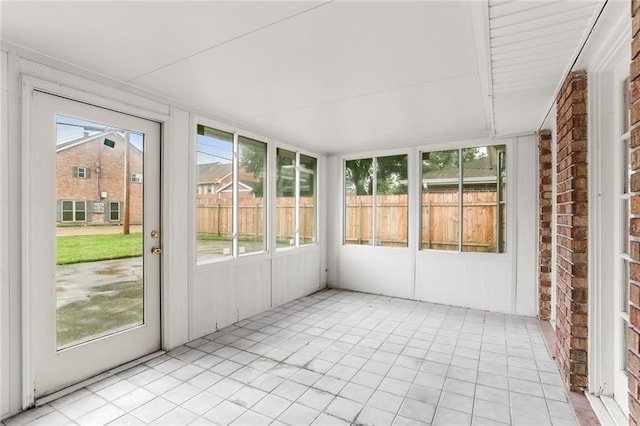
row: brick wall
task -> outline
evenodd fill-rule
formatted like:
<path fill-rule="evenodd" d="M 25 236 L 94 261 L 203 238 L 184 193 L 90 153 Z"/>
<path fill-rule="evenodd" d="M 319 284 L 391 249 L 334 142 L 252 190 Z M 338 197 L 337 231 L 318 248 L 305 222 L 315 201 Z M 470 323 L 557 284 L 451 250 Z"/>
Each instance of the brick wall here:
<path fill-rule="evenodd" d="M 629 394 L 630 424 L 640 424 L 640 403 L 639 394 L 640 366 L 640 213 L 640 127 L 632 127 L 631 131 L 629 160 L 632 172 L 630 177 L 631 207 L 631 217 L 629 226 L 630 240 L 629 254 L 631 259 L 629 267 L 630 275 L 630 319 L 631 325 L 628 331 L 628 349 L 627 356 L 629 372 Z M 630 76 L 631 86 L 631 126 L 637 125 L 640 121 L 640 10 L 640 1 L 632 0 L 632 36 Z"/>
<path fill-rule="evenodd" d="M 91 214 L 91 224 L 109 223 L 108 214 L 108 202 L 124 202 L 124 178 L 123 173 L 124 145 L 117 142 L 114 148 L 104 147 L 104 136 L 60 151 L 56 154 L 56 172 L 57 176 L 56 185 L 56 199 L 61 200 L 70 200 L 94 202 L 104 202 L 105 214 L 95 213 Z M 136 183 L 130 183 L 130 195 L 131 223 L 142 223 L 143 185 Z M 143 156 L 137 149 L 131 148 L 129 152 L 130 173 L 143 173 Z M 88 179 L 74 177 L 73 169 L 78 166 L 90 169 L 90 174 Z M 101 192 L 107 193 L 106 199 L 101 199 Z M 99 178 L 96 172 L 97 165 L 101 170 Z"/>
<path fill-rule="evenodd" d="M 586 113 L 587 91 L 587 75 L 585 71 L 576 71 L 568 75 L 557 98 L 557 159 L 556 164 L 557 182 L 556 193 L 557 253 L 556 354 L 561 374 L 571 391 L 583 391 L 587 385 L 587 320 L 588 316 L 587 257 L 588 196 L 587 187 L 587 117 Z"/>
<path fill-rule="evenodd" d="M 539 287 L 539 320 L 550 320 L 551 308 L 551 264 L 552 238 L 551 234 L 552 212 L 552 174 L 553 170 L 552 157 L 552 135 L 550 130 L 542 130 L 539 134 L 538 154 L 539 156 L 539 171 L 538 175 L 539 183 L 539 213 L 538 217 L 539 223 L 538 255 L 539 265 L 538 281 Z"/>

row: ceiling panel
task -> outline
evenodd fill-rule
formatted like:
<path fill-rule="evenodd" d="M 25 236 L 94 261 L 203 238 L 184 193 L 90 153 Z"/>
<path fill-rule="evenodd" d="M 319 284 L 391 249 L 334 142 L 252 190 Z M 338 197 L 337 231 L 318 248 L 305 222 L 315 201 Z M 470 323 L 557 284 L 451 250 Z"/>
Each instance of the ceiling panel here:
<path fill-rule="evenodd" d="M 264 27 L 292 17 L 321 5 L 323 2 L 211 2 L 207 1 L 183 2 L 114 1 L 110 2 L 52 1 L 33 2 L 29 1 L 2 1 L 1 28 L 2 39 L 69 63 L 119 80 L 126 81 Z"/>
<path fill-rule="evenodd" d="M 601 2 L 597 0 L 589 1 L 542 1 L 538 2 L 522 1 L 509 2 L 496 0 L 489 0 L 489 26 L 494 126 L 497 135 L 501 135 L 536 130 L 553 100 L 554 92 L 564 73 L 575 56 L 594 16 L 600 10 Z"/>
<path fill-rule="evenodd" d="M 422 144 L 444 137 L 468 137 L 464 130 L 472 128 L 472 134 L 478 135 L 486 126 L 480 87 L 477 74 L 472 74 L 369 95 L 356 97 L 298 109 L 270 114 L 251 120 L 251 124 L 279 131 L 273 135 L 313 149 L 318 147 L 324 152 L 341 152 L 401 146 L 418 143 Z"/>

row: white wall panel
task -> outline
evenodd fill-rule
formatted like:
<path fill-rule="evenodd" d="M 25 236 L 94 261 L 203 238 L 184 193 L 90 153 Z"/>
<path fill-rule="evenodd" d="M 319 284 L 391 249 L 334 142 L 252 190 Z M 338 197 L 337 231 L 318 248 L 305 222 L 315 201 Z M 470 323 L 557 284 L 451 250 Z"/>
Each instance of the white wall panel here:
<path fill-rule="evenodd" d="M 449 305 L 461 306 L 501 312 L 511 312 L 512 288 L 512 257 L 504 254 L 466 253 L 439 251 L 421 251 L 417 253 L 416 264 L 416 299 Z"/>
<path fill-rule="evenodd" d="M 408 249 L 401 248 L 397 249 L 377 247 L 349 246 L 343 246 L 340 251 L 340 275 L 339 288 L 404 298 L 413 298 L 413 276 L 412 257 Z"/>
<path fill-rule="evenodd" d="M 275 254 L 272 260 L 272 306 L 277 306 L 302 296 L 307 295 L 316 291 L 322 287 L 320 279 L 320 265 L 321 263 L 319 247 L 315 246 L 296 250 L 291 250 L 285 254 Z"/>
<path fill-rule="evenodd" d="M 237 263 L 225 262 L 196 271 L 193 275 L 190 291 L 190 307 L 189 311 L 190 327 L 190 338 L 195 339 L 267 309 L 271 306 L 271 291 L 269 278 L 271 274 L 270 258 L 254 262 L 243 262 Z"/>

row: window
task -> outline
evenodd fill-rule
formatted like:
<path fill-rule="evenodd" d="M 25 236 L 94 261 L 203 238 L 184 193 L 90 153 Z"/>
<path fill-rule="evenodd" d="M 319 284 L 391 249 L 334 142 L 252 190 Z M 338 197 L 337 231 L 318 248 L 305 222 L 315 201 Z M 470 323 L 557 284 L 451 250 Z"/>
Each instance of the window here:
<path fill-rule="evenodd" d="M 276 247 L 296 246 L 296 207 L 295 203 L 296 195 L 296 153 L 279 148 L 277 148 L 276 163 Z"/>
<path fill-rule="evenodd" d="M 131 173 L 130 178 L 131 183 L 142 183 L 143 181 L 143 175 L 140 173 Z"/>
<path fill-rule="evenodd" d="M 233 257 L 266 250 L 266 213 L 264 198 L 266 192 L 267 154 L 267 144 L 250 138 L 200 125 L 197 125 L 197 156 L 196 177 L 198 185 L 204 185 L 204 195 L 216 193 L 217 197 L 197 196 L 197 227 L 196 232 L 197 262 L 201 263 L 220 258 Z"/>
<path fill-rule="evenodd" d="M 345 161 L 345 244 L 408 247 L 408 176 L 407 172 L 408 158 L 406 154 L 353 160 Z"/>
<path fill-rule="evenodd" d="M 299 181 L 298 185 L 299 191 L 299 223 L 298 227 L 299 231 L 299 244 L 303 245 L 315 243 L 316 239 L 317 207 L 316 192 L 317 159 L 300 153 L 299 158 Z"/>
<path fill-rule="evenodd" d="M 421 245 L 421 249 L 431 249 L 465 251 L 505 253 L 506 247 L 506 145 L 498 145 L 441 151 L 427 152 L 422 153 Z"/>
<path fill-rule="evenodd" d="M 239 250 L 240 254 L 266 251 L 265 227 L 266 221 L 266 211 L 264 202 L 267 152 L 267 147 L 265 143 L 242 136 L 238 136 L 238 154 L 237 184 L 233 191 L 237 193 L 238 201 L 237 227 Z"/>
<path fill-rule="evenodd" d="M 279 148 L 276 155 L 276 247 L 280 248 L 312 244 L 316 242 L 317 210 L 316 185 L 317 159 L 313 157 Z"/>
<path fill-rule="evenodd" d="M 119 202 L 109 202 L 109 221 L 114 222 L 119 222 L 121 217 L 121 203 Z"/>
<path fill-rule="evenodd" d="M 74 178 L 85 179 L 90 179 L 91 169 L 88 169 L 90 168 L 80 166 L 77 166 L 73 167 L 73 174 Z"/>
<path fill-rule="evenodd" d="M 71 201 L 63 200 L 61 203 L 61 218 L 62 222 L 84 222 L 87 220 L 86 201 Z"/>

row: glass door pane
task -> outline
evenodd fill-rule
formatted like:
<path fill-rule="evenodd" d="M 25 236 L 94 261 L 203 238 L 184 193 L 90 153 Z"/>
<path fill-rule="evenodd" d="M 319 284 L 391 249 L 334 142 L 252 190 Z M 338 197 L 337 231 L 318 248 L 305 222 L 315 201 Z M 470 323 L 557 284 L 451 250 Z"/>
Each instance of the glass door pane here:
<path fill-rule="evenodd" d="M 144 134 L 57 114 L 56 170 L 56 348 L 60 350 L 143 324 L 144 318 L 143 227 L 144 189 L 142 183 L 144 159 Z"/>

